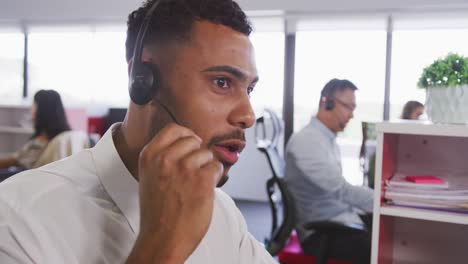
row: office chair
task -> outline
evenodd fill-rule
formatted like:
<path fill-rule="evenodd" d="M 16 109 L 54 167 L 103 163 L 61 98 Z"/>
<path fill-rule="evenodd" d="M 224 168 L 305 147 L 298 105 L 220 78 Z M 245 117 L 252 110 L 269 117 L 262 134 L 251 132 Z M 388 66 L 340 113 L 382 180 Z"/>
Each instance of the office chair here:
<path fill-rule="evenodd" d="M 359 157 L 360 167 L 363 174 L 363 179 L 364 185 L 366 185 L 373 189 L 374 187 L 375 160 L 376 156 L 375 157 L 376 151 L 376 124 L 371 122 L 363 122 L 361 123 L 362 127 L 362 139 Z"/>
<path fill-rule="evenodd" d="M 327 252 L 329 247 L 328 241 L 333 238 L 334 234 L 363 232 L 364 227 L 356 226 L 349 226 L 339 223 L 328 221 L 312 222 L 305 225 L 306 229 L 315 230 L 320 236 L 320 247 L 316 256 L 306 255 L 302 250 L 299 241 L 294 231 L 295 217 L 295 206 L 293 198 L 284 180 L 285 161 L 278 151 L 278 146 L 283 130 L 282 121 L 273 111 L 266 109 L 264 116 L 257 119 L 255 130 L 255 136 L 258 149 L 265 154 L 273 173 L 272 177 L 267 181 L 266 186 L 268 197 L 272 215 L 272 225 L 270 237 L 265 240 L 265 245 L 268 252 L 273 256 L 278 256 L 279 263 L 286 264 L 339 264 L 352 263 L 348 261 L 329 259 Z M 271 127 L 270 137 L 268 134 L 267 126 Z M 281 223 L 278 223 L 279 217 L 277 216 L 281 216 Z M 270 121 L 268 125 L 265 124 L 268 119 Z M 278 214 L 280 209 L 283 214 Z"/>

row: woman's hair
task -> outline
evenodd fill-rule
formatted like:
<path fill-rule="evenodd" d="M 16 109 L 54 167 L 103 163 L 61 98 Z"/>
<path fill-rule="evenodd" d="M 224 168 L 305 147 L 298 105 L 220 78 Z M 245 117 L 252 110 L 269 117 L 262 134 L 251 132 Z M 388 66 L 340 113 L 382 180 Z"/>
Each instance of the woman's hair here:
<path fill-rule="evenodd" d="M 404 105 L 403 110 L 401 115 L 401 119 L 411 119 L 411 115 L 416 109 L 420 107 L 424 107 L 425 106 L 421 103 L 417 101 L 409 101 Z"/>
<path fill-rule="evenodd" d="M 66 131 L 71 130 L 67 120 L 62 102 L 60 95 L 56 91 L 52 90 L 39 90 L 34 96 L 34 101 L 37 107 L 37 110 L 35 116 L 35 122 L 34 127 L 35 129 L 33 137 L 37 137 L 43 133 L 45 133 L 48 139 L 50 140 L 60 133 Z"/>

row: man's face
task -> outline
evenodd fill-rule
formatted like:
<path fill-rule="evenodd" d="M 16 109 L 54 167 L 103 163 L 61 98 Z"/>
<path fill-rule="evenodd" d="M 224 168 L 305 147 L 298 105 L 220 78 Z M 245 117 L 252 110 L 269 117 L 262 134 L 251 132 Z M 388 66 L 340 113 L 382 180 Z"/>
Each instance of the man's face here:
<path fill-rule="evenodd" d="M 203 141 L 202 146 L 211 150 L 216 158 L 224 165 L 224 176 L 226 176 L 230 168 L 238 159 L 239 154 L 245 146 L 244 130 L 254 124 L 255 116 L 249 100 L 250 91 L 258 80 L 254 57 L 253 47 L 248 37 L 225 26 L 202 21 L 203 22 L 195 22 L 190 41 L 174 48 L 169 68 L 160 66 L 161 78 L 163 84 L 156 94 L 157 98 L 168 107 L 180 124 L 193 130 Z M 167 118 L 163 120 L 157 119 L 154 126 L 159 128 L 169 122 Z M 162 108 L 157 115 L 164 114 Z"/>
<path fill-rule="evenodd" d="M 335 126 L 332 130 L 335 132 L 339 132 L 344 130 L 348 123 L 353 117 L 353 114 L 356 107 L 356 100 L 354 91 L 350 89 L 344 89 L 346 90 L 336 92 L 333 98 L 335 102 L 335 106 L 332 111 L 334 112 L 336 119 Z"/>

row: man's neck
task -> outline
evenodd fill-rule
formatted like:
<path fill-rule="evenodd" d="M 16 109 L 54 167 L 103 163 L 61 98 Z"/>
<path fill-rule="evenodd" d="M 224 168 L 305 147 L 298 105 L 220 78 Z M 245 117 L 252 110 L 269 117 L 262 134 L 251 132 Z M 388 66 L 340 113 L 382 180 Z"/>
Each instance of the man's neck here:
<path fill-rule="evenodd" d="M 129 129 L 127 129 L 128 124 L 124 121 L 120 127 L 116 128 L 112 135 L 115 147 L 122 161 L 134 178 L 138 180 L 138 160 L 139 154 L 142 148 L 143 147 L 132 147 L 131 138 L 133 137 L 128 133 L 131 133 Z"/>
<path fill-rule="evenodd" d="M 329 116 L 326 115 L 328 114 L 321 112 L 323 111 L 319 111 L 316 116 L 316 117 L 323 125 L 329 129 L 332 133 L 337 134 L 337 132 L 333 131 L 331 123 Z"/>

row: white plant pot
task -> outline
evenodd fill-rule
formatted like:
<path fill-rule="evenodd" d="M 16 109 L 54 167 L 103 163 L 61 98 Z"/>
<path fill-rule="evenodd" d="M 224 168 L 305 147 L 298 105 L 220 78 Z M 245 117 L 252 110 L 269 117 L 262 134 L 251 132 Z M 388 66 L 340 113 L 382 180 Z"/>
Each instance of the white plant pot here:
<path fill-rule="evenodd" d="M 426 104 L 425 106 L 428 117 L 433 123 L 443 123 L 468 124 L 468 85 L 462 85 L 464 86 L 448 87 L 434 87 L 426 89 Z"/>

